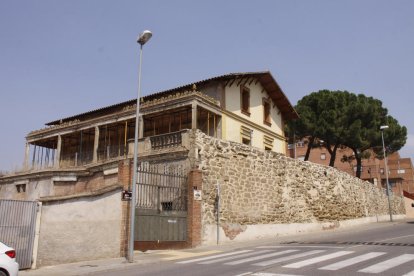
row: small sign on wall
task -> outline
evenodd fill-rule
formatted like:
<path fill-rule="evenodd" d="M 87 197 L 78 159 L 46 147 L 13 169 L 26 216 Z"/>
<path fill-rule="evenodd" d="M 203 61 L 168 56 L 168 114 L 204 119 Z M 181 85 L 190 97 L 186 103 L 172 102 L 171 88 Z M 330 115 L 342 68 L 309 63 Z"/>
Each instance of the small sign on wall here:
<path fill-rule="evenodd" d="M 202 191 L 200 190 L 193 190 L 194 198 L 193 196 L 194 200 L 196 200 L 201 201 L 202 199 Z"/>
<path fill-rule="evenodd" d="M 132 192 L 125 190 L 123 191 L 122 192 L 122 200 L 124 201 L 128 201 L 132 199 Z"/>

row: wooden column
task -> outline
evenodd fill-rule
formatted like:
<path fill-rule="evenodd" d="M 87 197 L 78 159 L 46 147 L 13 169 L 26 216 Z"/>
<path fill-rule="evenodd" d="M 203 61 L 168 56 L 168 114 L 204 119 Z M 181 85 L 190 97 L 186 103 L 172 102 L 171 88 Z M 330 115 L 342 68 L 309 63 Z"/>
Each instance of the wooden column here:
<path fill-rule="evenodd" d="M 97 163 L 98 161 L 98 155 L 99 139 L 99 134 L 100 136 L 99 128 L 97 125 L 95 128 L 94 140 L 93 155 L 93 163 Z"/>
<path fill-rule="evenodd" d="M 61 135 L 58 135 L 58 140 L 56 152 L 54 163 L 54 167 L 57 168 L 61 167 L 60 166 L 60 160 L 61 150 L 62 140 Z"/>
<path fill-rule="evenodd" d="M 196 129 L 197 127 L 197 106 L 196 102 L 193 102 L 192 105 L 192 119 L 191 123 L 192 123 L 191 127 L 192 129 Z"/>
<path fill-rule="evenodd" d="M 141 114 L 139 117 L 139 123 L 138 128 L 139 126 L 138 133 L 138 137 L 139 139 L 143 138 L 144 130 L 144 126 L 143 121 L 144 123 L 143 117 Z"/>
<path fill-rule="evenodd" d="M 24 165 L 24 170 L 28 170 L 29 168 L 29 159 L 30 149 L 30 145 L 27 141 L 25 147 Z"/>

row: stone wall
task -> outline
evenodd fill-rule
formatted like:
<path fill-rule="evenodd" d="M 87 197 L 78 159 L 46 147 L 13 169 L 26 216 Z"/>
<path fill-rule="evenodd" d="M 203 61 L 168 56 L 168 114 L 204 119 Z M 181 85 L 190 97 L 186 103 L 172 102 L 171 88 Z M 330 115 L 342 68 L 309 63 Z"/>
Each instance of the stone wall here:
<path fill-rule="evenodd" d="M 338 222 L 353 219 L 380 217 L 388 214 L 388 202 L 384 191 L 369 183 L 333 168 L 289 158 L 281 154 L 265 151 L 240 144 L 216 139 L 197 131 L 192 134 L 193 143 L 197 146 L 192 161 L 194 166 L 202 170 L 203 190 L 203 227 L 205 243 L 211 238 L 212 230 L 217 221 L 216 203 L 217 197 L 217 186 L 220 185 L 220 223 L 221 231 L 227 239 L 234 239 L 241 233 L 247 231 L 248 227 L 256 225 L 319 224 L 326 228 L 337 227 Z M 405 214 L 403 199 L 399 197 L 392 197 L 392 209 L 394 214 Z"/>
<path fill-rule="evenodd" d="M 13 179 L 9 182 L 0 184 L 0 199 L 19 200 L 27 200 L 32 201 L 37 199 L 43 196 L 49 196 L 53 194 L 53 182 L 50 177 L 40 178 L 32 179 L 28 178 L 23 180 L 15 181 Z M 17 190 L 16 185 L 24 185 L 26 189 L 22 190 Z"/>
<path fill-rule="evenodd" d="M 406 217 L 412 219 L 414 218 L 414 206 L 413 208 L 414 200 L 412 198 L 404 197 L 404 201 L 406 210 Z"/>
<path fill-rule="evenodd" d="M 108 165 L 108 170 L 103 167 L 94 170 L 70 171 L 66 172 L 58 171 L 31 173 L 21 176 L 10 177 L 0 182 L 0 199 L 23 200 L 27 200 L 31 201 L 38 200 L 43 197 L 54 196 L 62 196 L 78 194 L 98 190 L 102 188 L 114 185 L 118 183 L 118 172 L 116 167 L 112 168 L 118 164 L 116 163 Z M 17 185 L 23 185 L 24 189 L 17 190 Z"/>

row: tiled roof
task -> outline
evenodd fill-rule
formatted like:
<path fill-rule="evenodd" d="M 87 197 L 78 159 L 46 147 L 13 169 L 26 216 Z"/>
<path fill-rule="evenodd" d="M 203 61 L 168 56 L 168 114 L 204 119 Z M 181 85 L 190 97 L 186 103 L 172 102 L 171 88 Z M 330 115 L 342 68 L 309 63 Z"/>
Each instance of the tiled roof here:
<path fill-rule="evenodd" d="M 163 96 L 170 93 L 182 90 L 190 90 L 194 84 L 198 87 L 213 81 L 228 81 L 236 79 L 257 78 L 269 93 L 271 97 L 287 119 L 293 119 L 298 118 L 298 115 L 289 101 L 269 71 L 260 71 L 257 72 L 232 73 L 218 76 L 198 81 L 171 89 L 158 92 L 142 97 L 141 97 L 144 101 Z M 104 107 L 61 119 L 46 123 L 47 126 L 55 125 L 85 117 L 97 115 L 135 103 L 137 99 L 134 99 Z"/>

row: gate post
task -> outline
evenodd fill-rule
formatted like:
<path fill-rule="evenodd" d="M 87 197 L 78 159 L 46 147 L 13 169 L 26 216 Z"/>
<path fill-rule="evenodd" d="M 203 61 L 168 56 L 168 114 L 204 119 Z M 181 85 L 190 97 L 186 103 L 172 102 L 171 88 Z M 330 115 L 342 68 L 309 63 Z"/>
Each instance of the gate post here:
<path fill-rule="evenodd" d="M 194 190 L 202 190 L 202 174 L 201 170 L 196 169 L 192 169 L 189 173 L 188 178 L 188 196 L 187 231 L 187 243 L 189 247 L 195 247 L 201 244 L 202 234 L 202 216 L 201 212 L 202 208 L 202 200 L 195 200 L 194 195 Z"/>
<path fill-rule="evenodd" d="M 124 257 L 127 256 L 128 250 L 128 242 L 130 226 L 130 217 L 129 215 L 132 201 L 122 201 L 122 205 L 121 208 L 122 212 L 121 225 L 120 250 L 120 256 Z M 123 188 L 123 190 L 130 190 L 132 172 L 133 168 L 132 163 L 132 159 L 125 159 L 118 162 L 118 181 Z"/>

